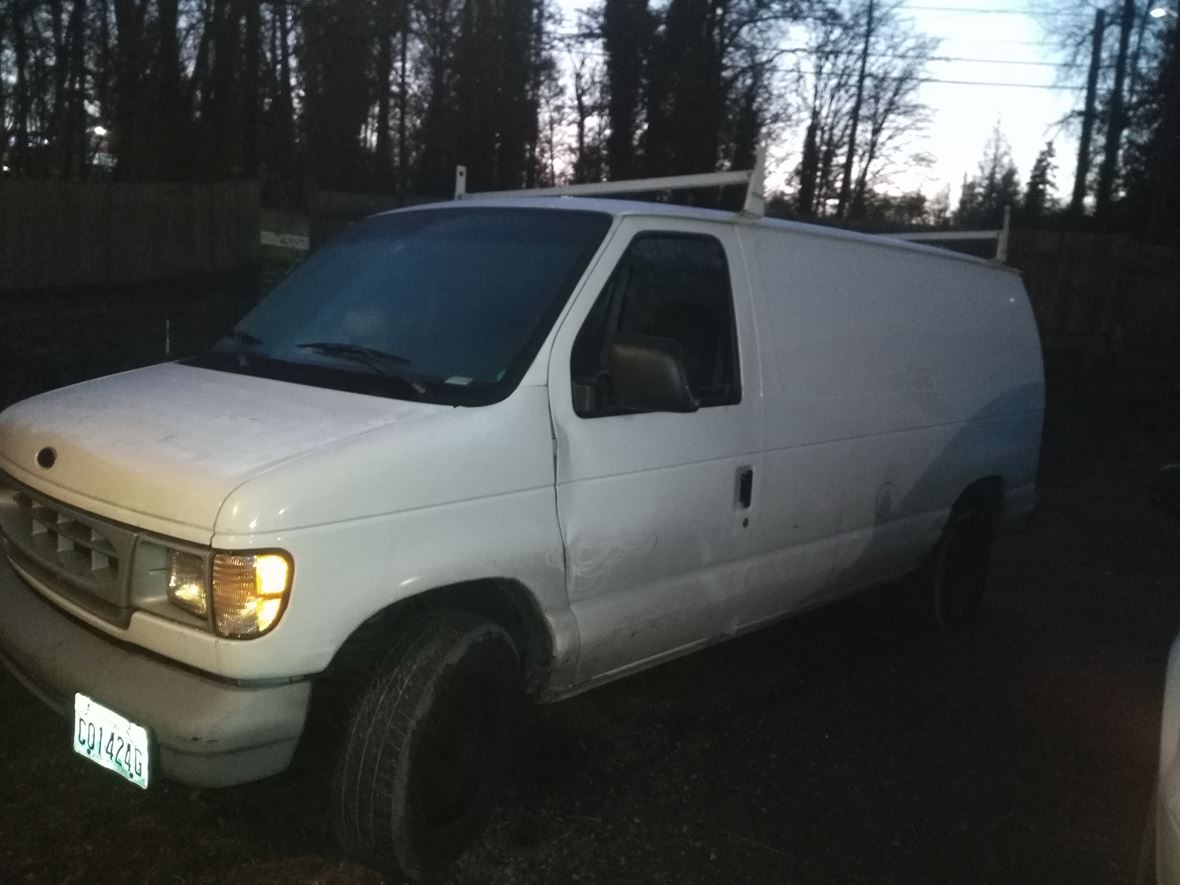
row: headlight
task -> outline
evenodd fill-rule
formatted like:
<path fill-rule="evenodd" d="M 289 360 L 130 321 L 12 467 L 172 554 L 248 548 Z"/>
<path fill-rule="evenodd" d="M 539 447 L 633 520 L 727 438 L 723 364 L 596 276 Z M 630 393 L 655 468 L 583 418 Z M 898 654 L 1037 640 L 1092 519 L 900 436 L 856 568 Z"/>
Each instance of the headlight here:
<path fill-rule="evenodd" d="M 211 576 L 206 572 L 207 556 L 169 549 L 167 557 L 168 599 L 172 604 L 198 617 L 207 618 L 212 609 L 212 625 L 217 634 L 231 638 L 249 638 L 261 635 L 273 627 L 285 607 L 293 570 L 290 555 L 280 551 L 251 554 L 216 553 L 212 557 Z"/>
<path fill-rule="evenodd" d="M 284 608 L 291 581 L 292 565 L 288 555 L 280 552 L 268 552 L 256 555 L 214 554 L 212 570 L 212 606 L 215 631 L 220 635 L 235 638 L 247 638 L 264 634 L 276 623 Z"/>
<path fill-rule="evenodd" d="M 208 610 L 208 600 L 206 590 L 206 570 L 204 557 L 169 549 L 167 554 L 168 598 L 174 605 L 199 617 L 206 618 Z"/>

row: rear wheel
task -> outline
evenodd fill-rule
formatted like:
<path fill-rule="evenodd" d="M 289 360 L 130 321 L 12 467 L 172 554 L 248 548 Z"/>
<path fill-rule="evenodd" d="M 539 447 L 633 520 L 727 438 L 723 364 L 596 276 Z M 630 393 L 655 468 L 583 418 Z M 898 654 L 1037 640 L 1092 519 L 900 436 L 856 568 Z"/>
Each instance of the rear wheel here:
<path fill-rule="evenodd" d="M 992 545 L 992 526 L 987 512 L 974 504 L 958 506 L 953 510 L 941 537 L 919 576 L 917 601 L 923 613 L 939 629 L 950 632 L 964 628 L 973 620 L 979 611 L 989 575 Z"/>
<path fill-rule="evenodd" d="M 416 880 L 444 866 L 467 847 L 483 828 L 509 767 L 523 699 L 520 658 L 510 637 L 501 627 L 464 612 L 426 612 L 403 625 L 390 650 L 375 671 L 351 717 L 344 747 L 332 783 L 332 818 L 338 838 L 347 851 Z"/>

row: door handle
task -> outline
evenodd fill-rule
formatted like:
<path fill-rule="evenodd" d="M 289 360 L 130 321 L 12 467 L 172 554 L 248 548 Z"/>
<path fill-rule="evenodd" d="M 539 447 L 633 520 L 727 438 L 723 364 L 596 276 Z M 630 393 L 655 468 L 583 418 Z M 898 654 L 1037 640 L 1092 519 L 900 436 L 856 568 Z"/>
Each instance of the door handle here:
<path fill-rule="evenodd" d="M 738 469 L 738 502 L 741 509 L 747 509 L 751 506 L 753 486 L 754 472 L 752 467 L 747 466 Z"/>

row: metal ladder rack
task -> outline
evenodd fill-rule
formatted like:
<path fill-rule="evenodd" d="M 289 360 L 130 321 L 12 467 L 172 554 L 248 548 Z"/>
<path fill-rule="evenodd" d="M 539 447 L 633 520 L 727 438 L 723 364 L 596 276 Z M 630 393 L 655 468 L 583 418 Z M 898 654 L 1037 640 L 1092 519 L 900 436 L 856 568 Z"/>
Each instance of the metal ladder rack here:
<path fill-rule="evenodd" d="M 748 219 L 758 219 L 764 217 L 765 205 L 764 183 L 765 171 L 765 147 L 758 147 L 756 154 L 754 169 L 747 170 L 659 177 L 653 178 L 565 185 L 543 188 L 470 193 L 466 189 L 466 166 L 456 166 L 454 199 L 461 200 L 512 197 L 549 196 L 581 196 L 588 197 L 741 185 L 747 186 L 743 207 L 737 216 Z"/>
<path fill-rule="evenodd" d="M 1005 206 L 1002 226 L 998 229 L 969 231 L 944 231 L 913 233 L 886 234 L 894 238 L 914 242 L 940 242 L 996 240 L 996 251 L 993 260 L 998 263 L 1005 263 L 1007 258 L 1010 229 L 1011 208 Z"/>
<path fill-rule="evenodd" d="M 736 214 L 738 219 L 753 221 L 763 218 L 765 213 L 765 166 L 766 148 L 757 148 L 754 169 L 659 177 L 652 178 L 564 185 L 550 187 L 468 193 L 466 166 L 456 166 L 454 200 L 470 200 L 542 196 L 572 196 L 595 197 L 690 189 L 744 185 L 746 193 L 742 210 Z M 996 240 L 997 246 L 994 261 L 1004 263 L 1007 257 L 1010 223 L 1010 208 L 1005 208 L 1003 226 L 998 230 L 956 231 L 886 234 L 881 235 L 913 242 L 940 242 Z"/>

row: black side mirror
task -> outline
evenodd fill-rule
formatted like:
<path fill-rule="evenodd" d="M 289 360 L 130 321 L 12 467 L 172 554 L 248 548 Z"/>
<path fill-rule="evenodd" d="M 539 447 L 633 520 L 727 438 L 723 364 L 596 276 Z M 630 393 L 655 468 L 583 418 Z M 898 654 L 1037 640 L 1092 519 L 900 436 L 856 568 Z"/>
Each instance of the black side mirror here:
<path fill-rule="evenodd" d="M 1163 467 L 1151 485 L 1149 492 L 1150 501 L 1155 508 L 1166 515 L 1180 520 L 1180 464 L 1173 464 Z"/>
<path fill-rule="evenodd" d="M 677 342 L 668 338 L 618 333 L 612 340 L 609 350 L 608 363 L 615 402 L 619 408 L 639 411 L 694 412 L 699 408 L 689 386 L 683 347 Z"/>

